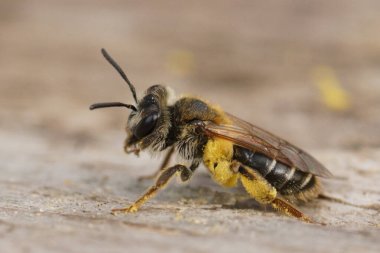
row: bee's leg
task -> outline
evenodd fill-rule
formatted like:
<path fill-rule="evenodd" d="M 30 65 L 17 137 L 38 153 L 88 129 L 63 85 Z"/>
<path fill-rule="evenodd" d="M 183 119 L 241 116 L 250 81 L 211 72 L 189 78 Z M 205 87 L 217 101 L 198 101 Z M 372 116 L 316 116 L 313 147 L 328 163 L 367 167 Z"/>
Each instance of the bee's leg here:
<path fill-rule="evenodd" d="M 270 204 L 274 208 L 279 211 L 289 216 L 292 216 L 307 222 L 314 223 L 311 219 L 296 208 L 286 201 L 277 197 L 277 192 L 275 188 L 271 185 L 260 175 L 252 169 L 246 166 L 242 165 L 239 168 L 239 172 L 241 176 L 241 181 L 244 187 L 249 194 L 257 201 L 262 204 Z"/>
<path fill-rule="evenodd" d="M 191 168 L 187 168 L 187 167 L 183 165 L 177 164 L 177 165 L 164 169 L 156 181 L 155 185 L 151 186 L 145 193 L 144 195 L 143 195 L 131 205 L 129 207 L 125 208 L 117 209 L 113 209 L 112 212 L 113 214 L 117 212 L 136 212 L 139 208 L 142 205 L 151 198 L 162 188 L 167 185 L 167 184 L 174 175 L 178 172 L 180 172 L 181 180 L 185 181 L 189 180 L 194 170 L 192 169 L 193 165 Z"/>
<path fill-rule="evenodd" d="M 302 220 L 306 222 L 313 223 L 317 223 L 314 221 L 288 202 L 288 201 L 285 200 L 280 198 L 275 198 L 271 203 L 272 207 L 277 210 L 278 210 L 283 213 L 287 214 L 286 215 L 295 217 Z"/>
<path fill-rule="evenodd" d="M 174 147 L 171 147 L 169 151 L 166 153 L 165 157 L 158 170 L 151 174 L 143 176 L 138 177 L 138 181 L 146 180 L 149 179 L 153 179 L 157 177 L 164 168 L 166 168 L 168 164 L 170 161 L 170 159 L 174 152 Z"/>

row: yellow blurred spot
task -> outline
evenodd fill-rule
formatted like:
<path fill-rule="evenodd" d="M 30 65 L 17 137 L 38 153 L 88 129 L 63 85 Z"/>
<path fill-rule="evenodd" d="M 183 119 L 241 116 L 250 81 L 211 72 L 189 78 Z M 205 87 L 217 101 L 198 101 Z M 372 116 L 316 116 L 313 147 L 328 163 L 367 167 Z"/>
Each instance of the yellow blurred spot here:
<path fill-rule="evenodd" d="M 182 77 L 188 76 L 193 70 L 194 68 L 194 56 L 191 51 L 185 50 L 173 50 L 168 54 L 167 61 L 167 66 L 169 70 Z"/>
<path fill-rule="evenodd" d="M 313 70 L 313 74 L 314 80 L 316 84 L 319 89 L 322 99 L 325 105 L 330 109 L 338 111 L 344 111 L 350 108 L 351 104 L 349 94 L 344 90 L 335 74 L 334 70 L 327 66 L 318 66 Z"/>
<path fill-rule="evenodd" d="M 64 185 L 69 186 L 73 185 L 73 181 L 69 179 L 65 179 L 64 181 Z"/>
<path fill-rule="evenodd" d="M 178 221 L 183 220 L 184 217 L 182 211 L 178 211 L 177 213 L 176 211 L 175 220 Z"/>

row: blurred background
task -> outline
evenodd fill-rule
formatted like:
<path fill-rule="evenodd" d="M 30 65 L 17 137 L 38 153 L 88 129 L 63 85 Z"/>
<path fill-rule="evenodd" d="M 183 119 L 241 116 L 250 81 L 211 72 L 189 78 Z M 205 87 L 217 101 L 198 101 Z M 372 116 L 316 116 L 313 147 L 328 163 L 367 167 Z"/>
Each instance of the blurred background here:
<path fill-rule="evenodd" d="M 0 112 L 1 136 L 10 132 L 21 132 L 52 140 L 97 141 L 99 135 L 124 139 L 123 129 L 129 112 L 120 109 L 91 112 L 87 108 L 92 102 L 111 101 L 132 102 L 131 94 L 119 76 L 100 55 L 100 48 L 105 47 L 125 70 L 141 95 L 149 85 L 160 83 L 170 86 L 179 94 L 194 94 L 221 105 L 225 110 L 273 132 L 305 148 L 320 148 L 357 149 L 380 146 L 380 32 L 380 4 L 377 0 L 357 1 L 290 1 L 143 1 L 62 1 L 2 0 L 0 4 Z"/>

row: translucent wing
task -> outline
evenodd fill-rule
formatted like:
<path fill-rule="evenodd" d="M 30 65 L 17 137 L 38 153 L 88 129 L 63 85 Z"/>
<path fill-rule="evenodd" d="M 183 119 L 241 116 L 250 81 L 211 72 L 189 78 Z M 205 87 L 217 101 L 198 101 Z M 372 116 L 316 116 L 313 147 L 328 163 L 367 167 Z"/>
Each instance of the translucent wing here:
<path fill-rule="evenodd" d="M 302 171 L 311 173 L 317 176 L 326 177 L 331 177 L 332 175 L 323 165 L 310 155 L 301 149 L 278 137 L 260 128 L 253 125 L 230 114 L 227 115 L 233 123 L 226 125 L 220 125 L 210 122 L 206 124 L 205 129 L 206 133 L 211 136 L 215 136 L 229 140 L 239 146 L 262 153 L 268 156 L 292 167 L 293 166 Z"/>

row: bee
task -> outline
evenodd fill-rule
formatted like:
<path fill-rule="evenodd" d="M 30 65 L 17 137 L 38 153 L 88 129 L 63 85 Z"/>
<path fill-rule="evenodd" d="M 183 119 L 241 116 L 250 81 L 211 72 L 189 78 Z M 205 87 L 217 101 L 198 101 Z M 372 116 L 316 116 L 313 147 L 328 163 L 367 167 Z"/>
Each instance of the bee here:
<path fill-rule="evenodd" d="M 154 152 L 167 151 L 166 155 L 160 167 L 155 174 L 142 178 L 156 178 L 155 182 L 144 194 L 128 207 L 119 209 L 113 209 L 112 213 L 122 212 L 126 213 L 138 211 L 140 207 L 166 185 L 177 173 L 183 182 L 189 181 L 201 163 L 205 165 L 215 182 L 225 187 L 235 187 L 240 182 L 250 196 L 263 205 L 269 205 L 280 212 L 307 222 L 313 222 L 310 218 L 292 204 L 300 201 L 308 201 L 318 196 L 321 192 L 321 185 L 317 177 L 330 177 L 331 173 L 319 162 L 305 151 L 266 131 L 224 111 L 217 106 L 198 98 L 185 96 L 174 101 L 171 89 L 162 85 L 154 85 L 147 89 L 143 97 L 138 100 L 135 88 L 119 65 L 112 58 L 104 48 L 101 51 L 106 60 L 114 67 L 128 85 L 133 97 L 135 105 L 118 102 L 97 103 L 90 106 L 91 110 L 100 108 L 119 107 L 125 107 L 131 110 L 128 119 L 126 128 L 127 136 L 124 147 L 126 153 L 138 153 L 143 150 Z M 184 162 L 169 166 L 170 160 L 174 153 L 178 154 Z"/>

